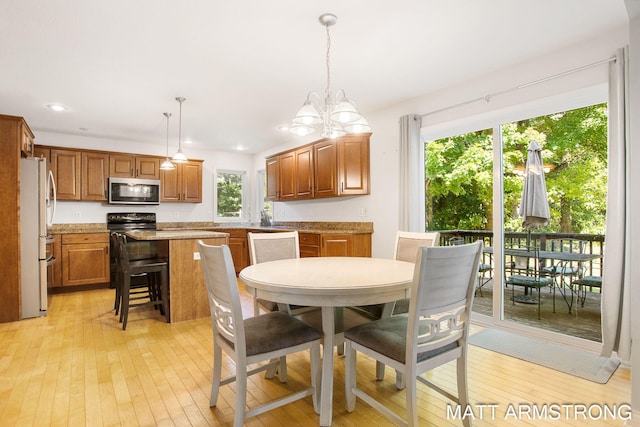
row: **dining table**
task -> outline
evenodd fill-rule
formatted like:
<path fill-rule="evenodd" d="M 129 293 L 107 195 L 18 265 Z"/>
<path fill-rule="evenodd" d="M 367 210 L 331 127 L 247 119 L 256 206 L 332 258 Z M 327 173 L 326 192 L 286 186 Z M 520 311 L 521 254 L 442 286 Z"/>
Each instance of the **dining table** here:
<path fill-rule="evenodd" d="M 386 303 L 409 298 L 414 268 L 414 263 L 390 259 L 359 257 L 311 257 L 305 258 L 286 259 L 261 263 L 244 268 L 239 275 L 247 290 L 253 297 L 281 303 L 321 307 L 323 342 L 321 389 L 320 408 L 320 426 L 330 426 L 332 421 L 333 399 L 334 344 L 335 324 L 334 315 L 336 308 Z"/>

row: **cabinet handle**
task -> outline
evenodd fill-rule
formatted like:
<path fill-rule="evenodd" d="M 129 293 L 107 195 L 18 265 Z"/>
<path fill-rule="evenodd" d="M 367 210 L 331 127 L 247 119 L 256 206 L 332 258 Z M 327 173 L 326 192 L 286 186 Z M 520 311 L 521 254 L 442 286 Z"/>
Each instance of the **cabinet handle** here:
<path fill-rule="evenodd" d="M 341 190 L 339 191 L 344 192 L 344 182 L 341 182 Z"/>

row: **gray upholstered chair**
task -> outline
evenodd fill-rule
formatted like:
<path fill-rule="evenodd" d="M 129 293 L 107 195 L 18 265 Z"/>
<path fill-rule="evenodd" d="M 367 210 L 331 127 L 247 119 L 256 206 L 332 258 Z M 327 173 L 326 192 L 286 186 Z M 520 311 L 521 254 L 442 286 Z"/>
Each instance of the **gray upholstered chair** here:
<path fill-rule="evenodd" d="M 213 360 L 213 377 L 210 401 L 210 407 L 216 407 L 220 386 L 236 381 L 235 412 L 234 427 L 244 426 L 245 419 L 252 417 L 308 396 L 312 396 L 314 408 L 318 414 L 319 386 L 321 372 L 320 361 L 320 345 L 323 333 L 284 312 L 276 311 L 245 319 L 243 317 L 233 261 L 228 246 L 211 246 L 198 242 L 207 289 L 212 320 L 214 353 Z M 247 376 L 266 370 L 279 363 L 285 363 L 286 355 L 309 349 L 310 353 L 311 386 L 300 391 L 291 393 L 276 400 L 247 409 Z M 232 358 L 236 366 L 235 376 L 222 379 L 222 351 Z M 249 371 L 250 365 L 260 364 Z"/>
<path fill-rule="evenodd" d="M 434 247 L 422 246 L 417 251 L 417 259 L 411 291 L 411 297 L 408 315 L 388 317 L 345 331 L 346 349 L 346 367 L 345 378 L 347 411 L 353 412 L 357 396 L 392 420 L 397 425 L 418 426 L 418 421 L 416 381 L 421 382 L 446 396 L 464 408 L 469 404 L 466 369 L 467 361 L 467 342 L 469 331 L 469 322 L 482 246 L 482 242 L 478 241 L 469 245 Z M 406 398 L 407 418 L 405 419 L 357 387 L 356 372 L 358 351 L 403 373 L 406 380 Z M 420 375 L 454 359 L 457 365 L 458 397 L 444 390 Z M 468 417 L 464 419 L 465 425 L 471 425 Z"/>

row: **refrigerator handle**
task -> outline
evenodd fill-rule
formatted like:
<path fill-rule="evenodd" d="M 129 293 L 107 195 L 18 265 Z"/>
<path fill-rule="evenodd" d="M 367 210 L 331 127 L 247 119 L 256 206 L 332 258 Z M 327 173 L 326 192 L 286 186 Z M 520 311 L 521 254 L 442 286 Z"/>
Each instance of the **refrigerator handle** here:
<path fill-rule="evenodd" d="M 49 170 L 48 182 L 52 189 L 52 193 L 48 191 L 47 198 L 48 196 L 47 205 L 49 207 L 51 207 L 50 214 L 47 220 L 47 226 L 51 226 L 53 223 L 55 217 L 57 200 L 57 193 L 55 181 L 52 170 Z"/>

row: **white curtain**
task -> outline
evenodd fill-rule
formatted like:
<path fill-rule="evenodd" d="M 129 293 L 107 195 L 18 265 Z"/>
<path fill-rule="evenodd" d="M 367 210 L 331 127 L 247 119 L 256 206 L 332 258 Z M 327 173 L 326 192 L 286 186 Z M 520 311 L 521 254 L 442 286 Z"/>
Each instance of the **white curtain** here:
<path fill-rule="evenodd" d="M 424 148 L 421 143 L 420 135 L 421 117 L 417 115 L 407 115 L 400 118 L 399 172 L 400 176 L 399 201 L 399 230 L 406 231 L 425 232 L 424 182 Z"/>
<path fill-rule="evenodd" d="M 603 271 L 602 298 L 602 331 L 603 343 L 601 355 L 609 357 L 615 351 L 622 360 L 629 361 L 631 356 L 630 277 L 630 270 L 632 263 L 630 256 L 630 224 L 629 205 L 630 195 L 628 155 L 630 148 L 627 50 L 621 48 L 616 55 L 616 61 L 611 63 L 609 85 L 609 120 L 608 187 L 606 229 L 606 240 Z"/>

